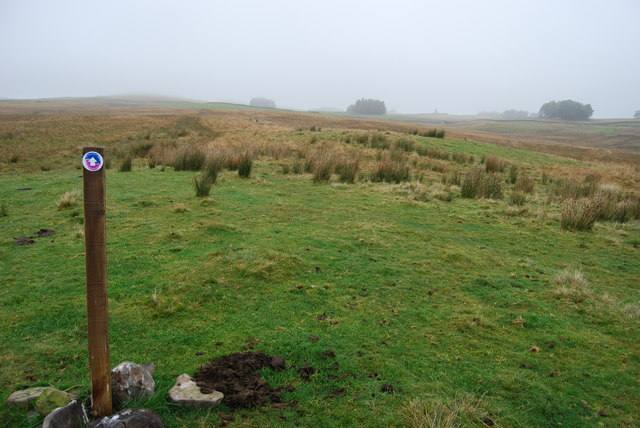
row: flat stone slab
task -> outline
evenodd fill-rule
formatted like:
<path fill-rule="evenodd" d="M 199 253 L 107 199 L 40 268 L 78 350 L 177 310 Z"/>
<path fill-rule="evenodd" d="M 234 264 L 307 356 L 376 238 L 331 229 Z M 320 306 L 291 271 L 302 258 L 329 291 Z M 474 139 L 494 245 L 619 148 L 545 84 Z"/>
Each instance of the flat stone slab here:
<path fill-rule="evenodd" d="M 27 407 L 38 399 L 43 392 L 48 389 L 52 389 L 52 387 L 32 387 L 26 389 L 15 391 L 6 400 L 8 404 L 12 404 L 16 406 L 23 407 Z"/>
<path fill-rule="evenodd" d="M 176 383 L 169 392 L 171 400 L 177 404 L 190 407 L 201 408 L 209 408 L 216 407 L 220 404 L 224 397 L 224 394 L 218 391 L 206 394 L 202 393 L 193 379 L 188 374 L 182 374 L 177 379 Z"/>

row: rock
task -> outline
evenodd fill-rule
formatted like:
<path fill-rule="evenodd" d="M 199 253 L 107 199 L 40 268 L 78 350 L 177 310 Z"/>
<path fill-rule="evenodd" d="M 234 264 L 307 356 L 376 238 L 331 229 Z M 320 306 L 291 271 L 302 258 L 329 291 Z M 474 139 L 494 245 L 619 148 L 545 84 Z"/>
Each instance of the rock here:
<path fill-rule="evenodd" d="M 66 406 L 76 397 L 70 394 L 54 388 L 47 388 L 36 401 L 35 404 L 36 409 L 40 415 L 45 416 L 47 415 L 57 408 Z"/>
<path fill-rule="evenodd" d="M 172 401 L 178 404 L 191 407 L 202 408 L 209 408 L 218 406 L 224 397 L 224 394 L 218 391 L 214 391 L 207 394 L 202 393 L 193 379 L 188 374 L 182 374 L 177 379 L 176 383 L 169 392 L 170 397 Z"/>
<path fill-rule="evenodd" d="M 50 387 L 32 387 L 26 389 L 15 391 L 11 394 L 7 400 L 7 404 L 12 404 L 16 406 L 22 407 L 26 407 L 37 400 L 44 391 L 48 389 L 53 389 Z"/>
<path fill-rule="evenodd" d="M 113 369 L 111 373 L 112 392 L 114 404 L 118 405 L 123 403 L 132 398 L 142 396 L 150 396 L 154 393 L 155 387 L 155 382 L 152 376 L 155 366 L 151 363 L 140 365 L 127 361 L 120 364 Z"/>
<path fill-rule="evenodd" d="M 68 405 L 56 409 L 46 416 L 43 423 L 42 428 L 85 428 L 89 420 L 84 404 L 79 400 L 73 400 Z"/>
<path fill-rule="evenodd" d="M 104 417 L 96 421 L 89 425 L 90 428 L 165 428 L 165 425 L 158 415 L 148 409 L 140 408 L 138 409 L 126 409 L 110 417 Z"/>

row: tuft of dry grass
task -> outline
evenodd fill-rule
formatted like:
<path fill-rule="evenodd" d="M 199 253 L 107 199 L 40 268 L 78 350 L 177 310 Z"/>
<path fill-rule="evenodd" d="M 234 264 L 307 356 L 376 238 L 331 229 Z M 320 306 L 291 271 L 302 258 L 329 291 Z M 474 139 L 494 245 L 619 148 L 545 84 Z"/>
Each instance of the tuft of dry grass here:
<path fill-rule="evenodd" d="M 402 411 L 406 425 L 411 428 L 451 428 L 463 426 L 490 425 L 494 425 L 498 423 L 490 418 L 488 413 L 481 408 L 481 399 L 466 393 L 460 394 L 455 398 L 446 400 L 434 400 L 414 399 L 405 404 Z"/>
<path fill-rule="evenodd" d="M 188 211 L 188 209 L 186 205 L 184 204 L 177 204 L 174 208 L 173 212 L 176 213 L 184 213 Z"/>
<path fill-rule="evenodd" d="M 56 203 L 57 209 L 63 209 L 76 206 L 80 197 L 80 190 L 72 190 L 74 191 L 65 192 L 59 199 Z"/>
<path fill-rule="evenodd" d="M 573 303 L 581 303 L 583 302 L 592 295 L 590 287 L 586 278 L 580 270 L 566 268 L 556 274 L 553 280 L 554 287 L 552 292 L 555 297 L 559 299 L 567 300 Z"/>

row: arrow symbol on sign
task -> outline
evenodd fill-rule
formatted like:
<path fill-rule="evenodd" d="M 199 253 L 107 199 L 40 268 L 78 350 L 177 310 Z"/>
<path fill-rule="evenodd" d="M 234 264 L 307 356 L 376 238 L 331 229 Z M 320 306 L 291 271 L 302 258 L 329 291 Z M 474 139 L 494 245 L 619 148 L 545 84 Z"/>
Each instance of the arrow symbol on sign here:
<path fill-rule="evenodd" d="M 87 160 L 90 166 L 91 167 L 95 167 L 95 166 L 97 162 L 94 157 L 92 157 Z"/>

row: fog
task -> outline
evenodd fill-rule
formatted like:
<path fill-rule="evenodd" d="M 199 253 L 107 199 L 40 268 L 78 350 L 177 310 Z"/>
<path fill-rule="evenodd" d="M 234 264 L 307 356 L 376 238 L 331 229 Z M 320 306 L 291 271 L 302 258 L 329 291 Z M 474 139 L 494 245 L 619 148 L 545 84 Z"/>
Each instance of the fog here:
<path fill-rule="evenodd" d="M 593 105 L 594 117 L 631 117 L 640 107 L 640 60 L 637 31 L 640 26 L 640 4 L 637 0 L 441 1 L 370 1 L 236 0 L 232 1 L 152 0 L 69 1 L 0 0 L 0 98 L 82 97 L 129 93 L 157 94 L 202 100 L 247 103 L 253 97 L 269 97 L 280 107 L 306 110 L 327 107 L 345 108 L 361 97 L 385 100 L 388 109 L 401 113 L 441 112 L 463 114 L 514 109 L 536 112 L 546 101 L 570 99 Z"/>

